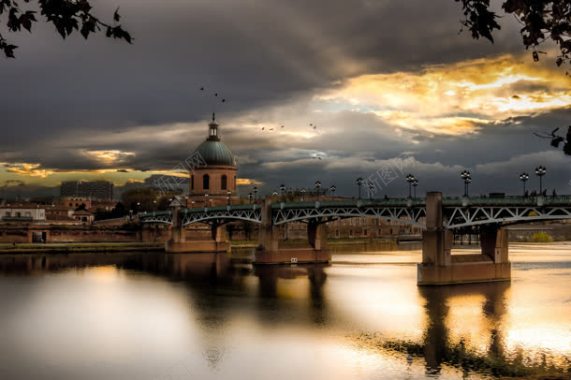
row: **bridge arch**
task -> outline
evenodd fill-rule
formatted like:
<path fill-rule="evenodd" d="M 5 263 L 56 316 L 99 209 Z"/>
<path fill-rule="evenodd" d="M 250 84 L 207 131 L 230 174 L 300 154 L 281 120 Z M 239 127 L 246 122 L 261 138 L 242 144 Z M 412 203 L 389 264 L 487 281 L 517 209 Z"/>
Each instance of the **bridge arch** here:
<path fill-rule="evenodd" d="M 286 207 L 275 209 L 272 219 L 275 226 L 295 222 L 307 222 L 316 221 L 321 224 L 332 222 L 343 219 L 360 218 L 367 217 L 372 218 L 376 218 L 405 225 L 424 227 L 422 220 L 426 215 L 424 207 L 397 207 L 375 206 L 363 206 L 356 204 L 351 206 L 325 207 L 289 208 Z"/>
<path fill-rule="evenodd" d="M 261 208 L 255 205 L 249 206 L 237 206 L 231 207 L 229 206 L 225 208 L 221 207 L 200 209 L 187 209 L 180 212 L 182 227 L 197 223 L 208 223 L 215 222 L 219 225 L 225 224 L 234 221 L 243 221 L 257 224 L 261 224 Z"/>
<path fill-rule="evenodd" d="M 571 208 L 564 206 L 551 206 L 547 207 L 539 206 L 481 206 L 468 208 L 462 207 L 457 207 L 445 208 L 446 219 L 443 226 L 449 229 L 454 229 L 464 227 L 488 225 L 492 224 L 501 225 L 513 225 L 544 221 L 550 221 L 571 219 Z"/>

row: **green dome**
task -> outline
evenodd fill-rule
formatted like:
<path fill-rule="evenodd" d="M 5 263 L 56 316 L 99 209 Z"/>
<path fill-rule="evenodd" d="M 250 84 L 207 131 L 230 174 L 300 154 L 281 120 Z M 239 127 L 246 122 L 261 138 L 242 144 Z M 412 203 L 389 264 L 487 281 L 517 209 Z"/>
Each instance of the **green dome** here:
<path fill-rule="evenodd" d="M 212 139 L 208 139 L 199 145 L 195 152 L 199 153 L 205 162 L 207 166 L 231 166 L 236 167 L 236 162 L 234 156 L 230 150 L 225 144 L 218 140 Z"/>

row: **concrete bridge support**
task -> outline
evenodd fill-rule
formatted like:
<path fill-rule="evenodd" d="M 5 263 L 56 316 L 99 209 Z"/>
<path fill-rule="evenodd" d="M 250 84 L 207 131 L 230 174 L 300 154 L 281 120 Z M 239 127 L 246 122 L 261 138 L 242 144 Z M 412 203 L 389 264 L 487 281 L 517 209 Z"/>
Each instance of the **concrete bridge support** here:
<path fill-rule="evenodd" d="M 271 201 L 266 199 L 262 207 L 262 221 L 259 232 L 259 244 L 256 250 L 254 264 L 280 264 L 303 263 L 328 263 L 331 259 L 331 255 L 326 249 L 326 232 L 325 225 L 312 221 L 308 223 L 308 236 L 309 248 L 279 248 L 279 235 L 278 228 L 273 224 L 272 215 Z"/>
<path fill-rule="evenodd" d="M 230 248 L 230 243 L 226 234 L 225 226 L 214 223 L 211 225 L 212 239 L 210 240 L 198 240 L 196 239 L 186 240 L 184 228 L 179 214 L 180 209 L 178 206 L 173 208 L 173 222 L 171 232 L 171 238 L 165 242 L 165 251 L 168 253 L 216 253 L 229 252 Z"/>
<path fill-rule="evenodd" d="M 426 199 L 426 229 L 423 233 L 423 242 L 422 263 L 417 265 L 417 285 L 440 285 L 502 281 L 511 280 L 511 264 L 508 258 L 508 246 L 507 231 L 499 226 L 486 226 L 482 228 L 480 237 L 482 250 L 481 254 L 469 255 L 451 255 L 453 236 L 451 231 L 444 228 L 443 221 L 442 194 L 438 192 L 429 192 Z"/>

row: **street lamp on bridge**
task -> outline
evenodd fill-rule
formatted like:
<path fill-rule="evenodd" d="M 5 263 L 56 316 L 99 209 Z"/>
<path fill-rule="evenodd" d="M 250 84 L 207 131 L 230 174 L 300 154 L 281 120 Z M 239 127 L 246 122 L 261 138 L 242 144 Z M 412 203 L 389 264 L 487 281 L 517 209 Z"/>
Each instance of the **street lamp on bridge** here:
<path fill-rule="evenodd" d="M 520 174 L 519 179 L 522 181 L 523 185 L 523 194 L 525 197 L 526 193 L 526 183 L 529 179 L 529 174 L 526 172 L 524 172 Z"/>
<path fill-rule="evenodd" d="M 358 187 L 358 198 L 360 201 L 361 197 L 361 189 L 364 181 L 362 177 L 358 177 L 356 180 L 356 183 Z"/>
<path fill-rule="evenodd" d="M 254 200 L 257 201 L 257 196 L 258 190 L 257 186 L 254 186 L 252 190 L 253 190 Z"/>
<path fill-rule="evenodd" d="M 249 203 L 252 204 L 253 195 L 252 192 L 249 192 L 248 195 Z"/>
<path fill-rule="evenodd" d="M 318 179 L 315 183 L 315 187 L 317 196 L 318 201 L 319 200 L 321 185 L 321 183 Z"/>
<path fill-rule="evenodd" d="M 333 197 L 336 190 L 336 186 L 335 185 L 331 185 L 329 189 L 331 193 L 332 198 Z"/>
<path fill-rule="evenodd" d="M 408 174 L 406 177 L 406 181 L 408 182 L 409 186 L 409 193 L 408 197 L 411 198 L 412 196 L 412 186 L 415 180 L 417 179 L 412 174 Z"/>
<path fill-rule="evenodd" d="M 230 206 L 231 202 L 231 197 L 232 193 L 231 191 L 227 191 L 227 205 Z"/>
<path fill-rule="evenodd" d="M 300 192 L 301 192 L 301 199 L 302 203 L 304 201 L 304 197 L 306 190 L 305 188 L 302 188 Z"/>
<path fill-rule="evenodd" d="M 414 181 L 412 182 L 413 190 L 413 197 L 416 198 L 416 189 L 418 185 L 419 182 L 418 179 L 414 178 Z"/>
<path fill-rule="evenodd" d="M 369 196 L 369 200 L 372 200 L 373 192 L 375 187 L 372 181 L 368 181 L 368 188 Z"/>
<path fill-rule="evenodd" d="M 286 187 L 284 184 L 281 184 L 280 187 L 280 192 L 282 200 L 284 199 L 284 198 Z"/>
<path fill-rule="evenodd" d="M 467 170 L 463 170 L 460 175 L 461 175 L 461 177 L 464 182 L 464 196 L 467 197 L 469 196 L 469 185 L 472 181 L 471 173 Z"/>
<path fill-rule="evenodd" d="M 540 165 L 535 169 L 535 173 L 539 178 L 540 184 L 540 188 L 539 192 L 541 196 L 543 193 L 543 187 L 542 178 L 546 173 L 546 169 L 544 166 Z"/>

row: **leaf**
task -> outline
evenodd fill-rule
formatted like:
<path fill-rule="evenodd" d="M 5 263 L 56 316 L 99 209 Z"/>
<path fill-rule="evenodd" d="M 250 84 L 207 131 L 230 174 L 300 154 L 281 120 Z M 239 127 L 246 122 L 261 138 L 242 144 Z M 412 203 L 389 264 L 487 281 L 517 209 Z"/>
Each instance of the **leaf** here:
<path fill-rule="evenodd" d="M 3 50 L 6 57 L 9 58 L 15 58 L 14 51 L 17 47 L 16 45 L 8 44 L 4 42 L 0 42 L 0 50 Z"/>
<path fill-rule="evenodd" d="M 34 17 L 36 12 L 32 11 L 28 11 L 21 15 L 19 20 L 22 26 L 23 27 L 29 32 L 31 32 L 32 22 L 36 22 L 38 20 Z"/>

